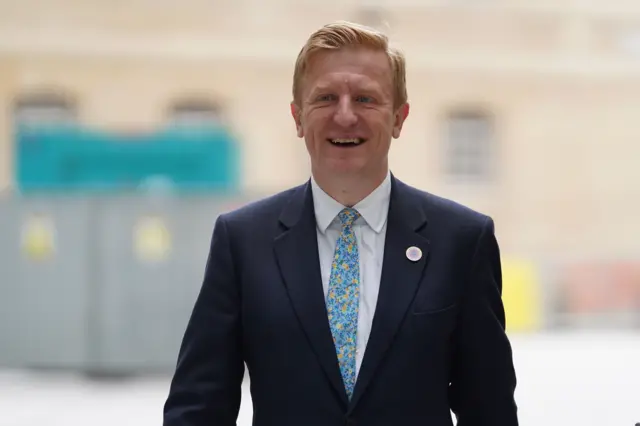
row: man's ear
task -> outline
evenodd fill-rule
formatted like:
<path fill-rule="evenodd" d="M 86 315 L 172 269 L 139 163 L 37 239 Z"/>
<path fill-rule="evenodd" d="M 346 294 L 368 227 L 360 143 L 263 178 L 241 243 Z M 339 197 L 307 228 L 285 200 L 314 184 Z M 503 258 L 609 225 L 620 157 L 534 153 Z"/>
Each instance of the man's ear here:
<path fill-rule="evenodd" d="M 409 114 L 409 104 L 405 103 L 397 109 L 394 119 L 394 125 L 392 135 L 395 139 L 399 138 L 404 123 Z"/>
<path fill-rule="evenodd" d="M 297 136 L 301 139 L 304 135 L 303 126 L 302 128 L 301 109 L 294 103 L 296 102 L 291 102 L 290 107 L 291 110 L 291 114 L 294 120 L 296 126 Z"/>

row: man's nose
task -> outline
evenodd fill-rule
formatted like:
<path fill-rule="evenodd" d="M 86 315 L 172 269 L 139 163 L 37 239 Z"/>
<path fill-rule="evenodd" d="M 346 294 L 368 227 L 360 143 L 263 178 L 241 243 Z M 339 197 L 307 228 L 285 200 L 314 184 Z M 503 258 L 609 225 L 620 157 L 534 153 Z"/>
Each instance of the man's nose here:
<path fill-rule="evenodd" d="M 343 96 L 338 103 L 336 111 L 334 117 L 335 122 L 339 125 L 344 127 L 348 127 L 352 126 L 357 123 L 357 116 L 355 113 L 353 104 L 350 96 Z"/>

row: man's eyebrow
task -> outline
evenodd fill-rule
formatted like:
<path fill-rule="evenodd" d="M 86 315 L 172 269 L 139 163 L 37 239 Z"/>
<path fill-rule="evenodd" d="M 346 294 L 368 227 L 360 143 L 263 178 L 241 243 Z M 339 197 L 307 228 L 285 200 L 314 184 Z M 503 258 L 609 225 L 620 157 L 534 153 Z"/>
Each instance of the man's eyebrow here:
<path fill-rule="evenodd" d="M 389 95 L 380 84 L 369 82 L 352 82 L 348 83 L 355 95 L 359 94 L 363 94 L 376 97 L 377 98 L 384 97 Z M 320 82 L 313 87 L 306 98 L 306 101 L 311 102 L 319 95 L 335 89 L 340 84 L 337 82 L 326 82 Z"/>
<path fill-rule="evenodd" d="M 384 91 L 379 85 L 373 84 L 364 84 L 361 86 L 357 87 L 357 89 L 365 92 L 372 93 L 376 93 L 380 94 L 384 93 Z"/>
<path fill-rule="evenodd" d="M 305 100 L 307 102 L 311 102 L 315 100 L 320 94 L 322 94 L 327 91 L 331 89 L 331 85 L 324 84 L 317 86 L 313 87 L 306 97 Z"/>
<path fill-rule="evenodd" d="M 314 87 L 310 93 L 313 94 L 331 89 L 334 84 L 328 83 L 320 83 Z"/>

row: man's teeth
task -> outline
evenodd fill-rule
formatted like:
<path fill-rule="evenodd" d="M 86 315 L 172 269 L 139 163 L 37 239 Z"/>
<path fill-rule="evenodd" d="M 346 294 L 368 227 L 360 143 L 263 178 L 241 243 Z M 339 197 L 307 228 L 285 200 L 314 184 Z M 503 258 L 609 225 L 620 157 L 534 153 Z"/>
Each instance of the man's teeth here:
<path fill-rule="evenodd" d="M 361 143 L 362 140 L 358 138 L 353 138 L 349 139 L 331 139 L 331 142 L 337 144 L 356 144 Z"/>

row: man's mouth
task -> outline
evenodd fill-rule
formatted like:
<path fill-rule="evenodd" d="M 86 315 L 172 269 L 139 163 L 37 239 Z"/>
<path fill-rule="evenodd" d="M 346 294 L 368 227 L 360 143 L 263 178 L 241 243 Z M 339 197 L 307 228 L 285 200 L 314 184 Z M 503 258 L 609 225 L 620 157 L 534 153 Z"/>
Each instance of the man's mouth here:
<path fill-rule="evenodd" d="M 328 139 L 328 140 L 332 145 L 336 146 L 347 147 L 351 147 L 359 145 L 365 142 L 366 140 L 362 138 L 336 138 L 334 139 Z"/>

